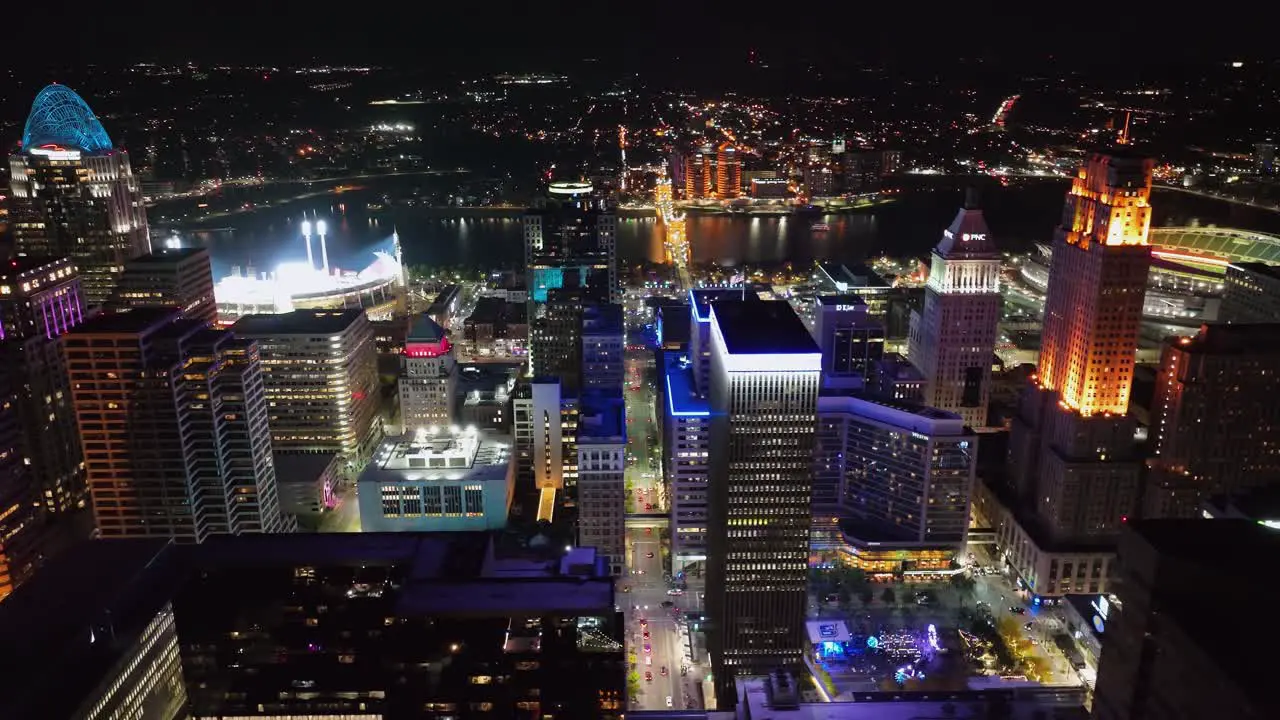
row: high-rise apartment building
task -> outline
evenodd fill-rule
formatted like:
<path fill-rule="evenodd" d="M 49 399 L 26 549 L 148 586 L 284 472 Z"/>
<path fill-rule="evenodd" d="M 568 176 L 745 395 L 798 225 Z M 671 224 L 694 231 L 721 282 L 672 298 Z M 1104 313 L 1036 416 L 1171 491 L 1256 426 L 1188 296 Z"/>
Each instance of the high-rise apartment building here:
<path fill-rule="evenodd" d="M 610 390 L 622 388 L 624 381 L 625 326 L 622 306 L 617 304 L 592 304 L 583 308 L 581 322 L 581 373 L 582 387 Z"/>
<path fill-rule="evenodd" d="M 710 198 L 713 194 L 713 186 L 714 178 L 712 172 L 710 151 L 709 147 L 693 153 L 684 158 L 684 199 L 689 200 Z"/>
<path fill-rule="evenodd" d="M 429 314 L 422 314 L 410 329 L 400 360 L 400 374 L 398 382 L 401 417 L 405 433 L 409 434 L 420 428 L 453 424 L 457 377 L 457 370 L 453 347 L 443 328 Z"/>
<path fill-rule="evenodd" d="M 603 198 L 596 195 L 591 183 L 559 182 L 550 184 L 547 198 L 537 206 L 528 210 L 523 217 L 526 279 L 530 300 L 535 306 L 546 301 L 548 291 L 558 288 L 592 288 L 605 303 L 620 298 L 617 272 L 616 215 Z M 530 322 L 538 316 L 538 312 L 530 312 Z"/>
<path fill-rule="evenodd" d="M 1166 339 L 1162 352 L 1151 413 L 1150 439 L 1153 446 L 1142 516 L 1146 518 L 1199 517 L 1201 504 L 1212 495 L 1241 493 L 1259 487 L 1280 485 L 1280 404 L 1259 399 L 1280 397 L 1280 323 L 1216 324 L 1202 326 L 1197 336 Z"/>
<path fill-rule="evenodd" d="M 959 414 L 969 426 L 986 426 L 990 391 L 990 382 L 1002 302 L 999 290 L 1000 256 L 972 190 L 933 253 L 922 313 L 912 313 L 908 357 L 920 370 L 926 381 L 924 399 L 925 405 Z"/>
<path fill-rule="evenodd" d="M 865 558 L 872 565 L 888 554 L 909 555 L 920 552 L 926 561 L 938 556 L 944 564 L 962 549 L 966 541 L 977 454 L 977 437 L 958 414 L 929 407 L 854 392 L 848 393 L 824 393 L 818 400 L 818 433 L 814 485 L 814 521 L 835 512 L 857 562 Z"/>
<path fill-rule="evenodd" d="M 64 339 L 73 400 L 84 446 L 88 483 L 100 537 L 166 537 L 182 542 L 200 542 L 212 535 L 290 531 L 292 521 L 281 515 L 267 424 L 267 406 L 255 344 L 209 328 L 200 320 L 182 319 L 173 308 L 140 308 L 128 313 L 100 315 L 73 329 Z"/>
<path fill-rule="evenodd" d="M 49 513 L 62 514 L 88 507 L 80 437 L 76 423 L 65 359 L 60 347 L 60 337 L 84 321 L 84 307 L 78 275 L 71 259 L 28 256 L 12 258 L 0 264 L 0 366 L 11 379 L 23 455 L 30 469 L 40 502 Z"/>
<path fill-rule="evenodd" d="M 709 470 L 710 456 L 710 405 L 707 399 L 698 395 L 694 389 L 693 364 L 685 353 L 669 350 L 661 354 L 659 396 L 662 400 L 662 429 L 663 469 L 669 491 L 672 572 L 689 572 L 692 565 L 703 566 L 707 552 Z"/>
<path fill-rule="evenodd" d="M 363 309 L 339 310 L 297 310 L 287 314 L 243 316 L 232 328 L 236 336 L 257 340 L 262 362 L 273 447 L 277 453 L 337 453 L 353 463 L 368 457 L 381 438 L 381 423 L 377 416 L 377 381 L 376 352 L 372 327 Z"/>
<path fill-rule="evenodd" d="M 857 295 L 819 295 L 815 315 L 814 330 L 823 358 L 822 367 L 824 387 L 860 388 L 865 386 L 874 364 L 884 356 L 885 332 L 881 322 L 869 316 L 867 304 Z"/>
<path fill-rule="evenodd" d="M 717 302 L 710 308 L 711 362 L 711 460 L 708 535 L 708 642 L 720 704 L 725 707 L 735 702 L 734 677 L 767 674 L 780 668 L 800 669 L 807 642 L 803 622 L 806 615 L 812 468 L 821 354 L 807 328 L 785 301 Z"/>
<path fill-rule="evenodd" d="M 1240 611 L 1253 606 L 1268 607 L 1280 597 L 1273 585 L 1255 580 L 1280 568 L 1280 532 L 1254 521 L 1241 519 L 1137 520 L 1120 535 L 1119 546 L 1120 581 L 1117 592 L 1121 612 L 1110 611 L 1104 597 L 1095 621 L 1105 632 L 1091 714 L 1097 720 L 1154 720 L 1158 718 L 1233 718 L 1259 720 L 1280 716 L 1280 706 L 1269 671 L 1271 630 L 1260 628 Z"/>
<path fill-rule="evenodd" d="M 604 557 L 613 575 L 621 576 L 625 562 L 625 505 L 626 429 L 625 406 L 620 387 L 611 390 L 595 389 L 584 392 L 580 400 L 577 424 L 577 497 L 576 501 L 578 546 L 594 548 Z"/>
<path fill-rule="evenodd" d="M 76 93 L 63 85 L 50 85 L 38 92 L 25 125 L 20 151 L 10 157 L 11 221 L 18 254 L 71 258 L 82 278 L 86 306 L 99 306 L 108 300 L 127 261 L 150 251 L 148 226 L 138 180 L 133 176 L 127 152 L 115 148 L 97 117 Z"/>
<path fill-rule="evenodd" d="M 742 184 L 741 163 L 737 150 L 732 143 L 723 143 L 717 149 L 716 172 L 716 198 L 721 199 L 734 199 L 741 195 Z"/>
<path fill-rule="evenodd" d="M 1140 464 L 1135 451 L 1135 421 L 1129 414 L 1129 400 L 1150 257 L 1148 238 L 1153 161 L 1121 149 L 1091 154 L 1074 179 L 1054 241 L 1038 375 L 1022 395 L 1010 438 L 1010 474 L 1019 503 L 1011 511 L 1004 538 L 1012 563 L 1033 593 L 1050 594 L 1073 592 L 1073 579 L 1082 587 L 1087 577 L 1095 591 L 1103 590 L 1111 543 L 1137 507 Z M 1063 577 L 1066 566 L 1080 570 L 1077 576 Z"/>
<path fill-rule="evenodd" d="M 1226 268 L 1223 296 L 1218 318 L 1225 322 L 1249 323 L 1280 322 L 1280 268 L 1262 263 L 1233 263 Z"/>
<path fill-rule="evenodd" d="M 214 284 L 208 249 L 203 248 L 164 248 L 129 260 L 117 282 L 109 304 L 113 310 L 121 311 L 137 307 L 157 306 L 178 308 L 186 318 L 199 319 L 211 324 L 217 319 L 217 308 L 214 296 Z"/>

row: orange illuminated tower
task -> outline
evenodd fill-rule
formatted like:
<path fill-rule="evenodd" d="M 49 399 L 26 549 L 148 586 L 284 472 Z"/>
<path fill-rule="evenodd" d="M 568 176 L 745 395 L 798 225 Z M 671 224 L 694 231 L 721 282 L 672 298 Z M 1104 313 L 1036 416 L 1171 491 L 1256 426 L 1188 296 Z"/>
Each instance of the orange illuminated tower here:
<path fill-rule="evenodd" d="M 712 180 L 711 159 L 708 148 L 685 157 L 685 199 L 704 199 L 712 196 Z"/>
<path fill-rule="evenodd" d="M 731 199 L 739 197 L 741 193 L 741 164 L 736 148 L 730 143 L 726 142 L 718 147 L 717 152 L 716 187 L 716 196 L 720 199 Z"/>
<path fill-rule="evenodd" d="M 1080 169 L 1065 202 L 1061 225 L 1056 229 L 1047 294 L 1038 379 L 1023 395 L 1009 444 L 1013 480 L 1041 526 L 1054 541 L 1093 541 L 1111 538 L 1135 508 L 1140 468 L 1134 452 L 1135 421 L 1127 414 L 1150 258 L 1148 239 L 1153 161 L 1122 149 L 1092 154 Z"/>

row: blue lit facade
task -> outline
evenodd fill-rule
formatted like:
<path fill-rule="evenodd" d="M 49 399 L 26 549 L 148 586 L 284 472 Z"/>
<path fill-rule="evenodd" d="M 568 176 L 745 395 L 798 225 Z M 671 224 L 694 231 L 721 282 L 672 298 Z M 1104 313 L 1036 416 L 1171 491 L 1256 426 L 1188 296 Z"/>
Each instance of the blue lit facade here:
<path fill-rule="evenodd" d="M 53 84 L 42 89 L 35 98 L 25 126 L 21 145 L 26 151 L 48 145 L 54 145 L 87 153 L 95 153 L 113 150 L 113 145 L 103 126 L 86 103 L 76 92 L 65 86 Z"/>
<path fill-rule="evenodd" d="M 694 366 L 685 353 L 669 351 L 660 353 L 662 381 L 661 386 L 663 447 L 664 455 L 663 470 L 671 489 L 671 506 L 672 572 L 699 573 L 706 558 L 707 506 L 709 459 L 710 401 L 694 392 Z"/>

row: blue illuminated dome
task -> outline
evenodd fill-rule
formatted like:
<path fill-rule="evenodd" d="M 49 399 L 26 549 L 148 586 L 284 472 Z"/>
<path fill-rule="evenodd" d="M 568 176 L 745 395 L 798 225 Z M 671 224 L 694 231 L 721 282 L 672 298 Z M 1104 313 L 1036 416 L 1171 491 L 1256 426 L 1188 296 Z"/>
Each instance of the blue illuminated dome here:
<path fill-rule="evenodd" d="M 22 139 L 22 146 L 25 151 L 51 144 L 88 153 L 111 150 L 113 145 L 104 128 L 87 104 L 77 93 L 65 86 L 53 84 L 45 87 L 36 96 L 26 123 Z"/>

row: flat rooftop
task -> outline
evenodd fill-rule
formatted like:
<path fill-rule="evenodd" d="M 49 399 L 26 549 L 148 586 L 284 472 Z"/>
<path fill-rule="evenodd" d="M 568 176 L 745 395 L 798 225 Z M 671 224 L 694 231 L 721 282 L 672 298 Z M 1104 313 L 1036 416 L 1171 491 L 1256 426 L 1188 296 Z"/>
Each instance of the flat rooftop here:
<path fill-rule="evenodd" d="M 582 325 L 582 332 L 584 336 L 595 335 L 622 335 L 624 326 L 622 305 L 612 304 L 588 304 L 583 308 Z"/>
<path fill-rule="evenodd" d="M 820 350 L 803 322 L 786 301 L 743 302 L 717 303 L 712 310 L 713 320 L 719 329 L 727 350 L 731 354 L 819 354 Z"/>
<path fill-rule="evenodd" d="M 842 293 L 852 287 L 884 290 L 890 287 L 878 274 L 868 267 L 862 264 L 853 264 L 849 265 L 833 262 L 822 262 L 817 265 L 824 277 Z"/>
<path fill-rule="evenodd" d="M 625 402 L 620 391 L 587 389 L 580 394 L 577 431 L 579 443 L 626 442 Z"/>
<path fill-rule="evenodd" d="M 192 247 L 188 248 L 163 248 L 155 249 L 150 253 L 136 257 L 128 261 L 127 266 L 135 265 L 162 264 L 166 265 L 185 261 L 195 257 L 208 256 L 208 249 L 201 247 Z"/>
<path fill-rule="evenodd" d="M 1213 323 L 1202 325 L 1196 336 L 1166 338 L 1165 344 L 1187 352 L 1232 355 L 1258 355 L 1280 353 L 1280 323 L 1241 323 L 1225 324 Z"/>
<path fill-rule="evenodd" d="M 69 336 L 86 335 L 112 335 L 137 334 L 156 329 L 165 324 L 176 325 L 183 322 L 177 308 L 157 306 L 146 306 L 131 309 L 127 312 L 104 312 L 91 317 L 81 324 L 72 328 L 69 332 Z"/>
<path fill-rule="evenodd" d="M 384 440 L 359 478 L 359 483 L 374 483 L 416 481 L 424 482 L 467 479 L 476 481 L 505 480 L 512 451 L 511 437 L 473 429 L 446 428 L 425 428 L 403 436 Z"/>
<path fill-rule="evenodd" d="M 344 310 L 297 310 L 287 313 L 250 315 L 242 317 L 231 327 L 232 331 L 239 335 L 252 336 L 264 336 L 341 333 L 347 329 L 364 315 L 364 309 L 348 309 Z"/>
<path fill-rule="evenodd" d="M 15 278 L 47 268 L 55 268 L 59 266 L 72 265 L 67 257 L 33 255 L 31 256 L 15 256 L 5 259 L 0 265 L 0 280 L 9 280 Z"/>
<path fill-rule="evenodd" d="M 288 453 L 274 452 L 273 457 L 277 482 L 302 482 L 313 483 L 324 474 L 339 456 L 335 453 Z"/>
<path fill-rule="evenodd" d="M 819 295 L 815 298 L 819 304 L 823 306 L 840 306 L 845 305 L 866 307 L 866 302 L 860 295 L 854 294 L 835 294 L 833 295 Z"/>
<path fill-rule="evenodd" d="M 0 635 L 8 647 L 23 650 L 0 654 L 0 718 L 69 718 L 194 572 L 270 568 L 288 572 L 299 566 L 402 566 L 407 576 L 397 598 L 396 612 L 402 616 L 517 616 L 544 613 L 613 614 L 614 608 L 613 579 L 584 563 L 565 564 L 562 548 L 530 548 L 531 543 L 503 542 L 505 536 L 483 532 L 446 532 L 438 533 L 307 533 L 216 536 L 199 545 L 178 545 L 159 539 L 122 539 L 85 541 L 53 559 L 31 580 L 0 605 Z"/>
<path fill-rule="evenodd" d="M 818 401 L 818 413 L 846 412 L 904 430 L 938 436 L 954 437 L 973 434 L 971 430 L 965 427 L 963 419 L 960 415 L 926 405 L 888 398 L 884 396 L 857 390 L 821 390 Z"/>
<path fill-rule="evenodd" d="M 710 309 L 712 304 L 729 301 L 752 301 L 758 299 L 754 293 L 747 292 L 744 286 L 736 288 L 706 288 L 689 290 L 689 302 L 698 320 L 704 322 L 710 321 Z"/>
<path fill-rule="evenodd" d="M 693 366 L 685 353 L 670 351 L 664 353 L 665 390 L 668 414 L 677 417 L 704 417 L 710 415 L 710 403 L 708 399 L 699 397 L 694 391 Z"/>

